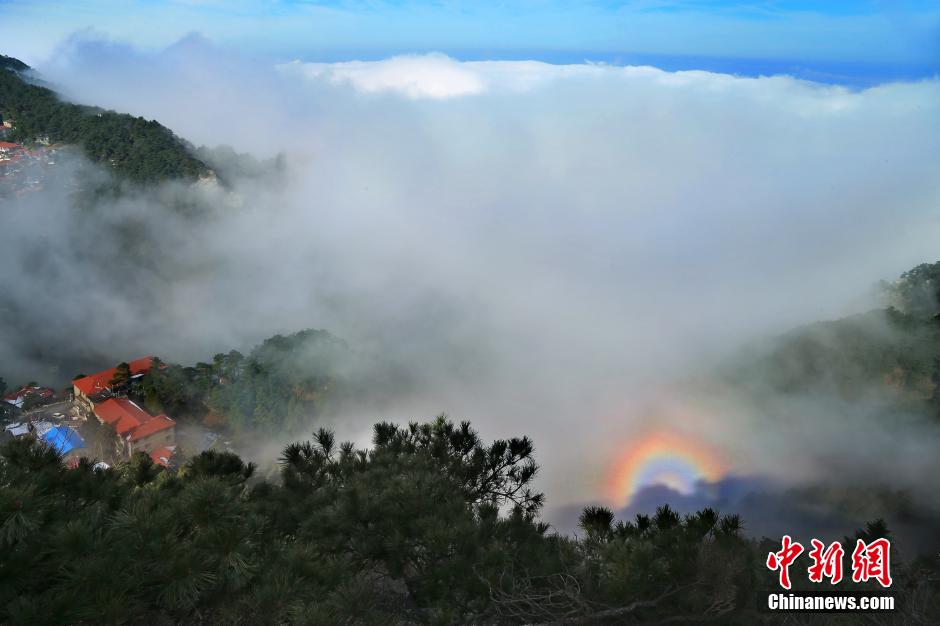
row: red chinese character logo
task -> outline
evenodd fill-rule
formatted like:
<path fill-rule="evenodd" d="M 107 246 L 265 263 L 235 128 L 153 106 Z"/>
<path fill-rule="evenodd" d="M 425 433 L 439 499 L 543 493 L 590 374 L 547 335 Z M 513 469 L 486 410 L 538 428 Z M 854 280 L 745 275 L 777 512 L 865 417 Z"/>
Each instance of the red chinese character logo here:
<path fill-rule="evenodd" d="M 884 587 L 889 587 L 892 583 L 890 572 L 890 541 L 882 537 L 867 544 L 862 539 L 858 539 L 852 555 L 853 582 L 866 582 L 873 577 Z"/>
<path fill-rule="evenodd" d="M 790 589 L 791 585 L 789 575 L 789 567 L 804 550 L 803 546 L 797 542 L 792 542 L 790 535 L 784 535 L 782 542 L 782 551 L 769 553 L 766 562 L 767 567 L 772 570 L 780 570 L 779 577 L 779 584 L 786 589 Z"/>
<path fill-rule="evenodd" d="M 828 547 L 821 541 L 815 538 L 811 540 L 813 548 L 808 554 L 814 563 L 808 569 L 810 582 L 821 583 L 824 577 L 829 578 L 832 585 L 838 584 L 843 578 L 843 568 L 842 559 L 844 555 L 844 550 L 839 542 L 833 542 Z"/>

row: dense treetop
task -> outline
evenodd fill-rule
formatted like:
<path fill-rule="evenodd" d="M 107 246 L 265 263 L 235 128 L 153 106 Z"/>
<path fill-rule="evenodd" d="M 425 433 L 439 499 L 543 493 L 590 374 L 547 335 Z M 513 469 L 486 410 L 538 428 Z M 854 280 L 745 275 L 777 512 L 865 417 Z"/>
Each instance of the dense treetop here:
<path fill-rule="evenodd" d="M 903 273 L 897 281 L 883 286 L 892 306 L 905 313 L 919 317 L 931 317 L 940 313 L 940 262 L 930 264 L 921 264 Z"/>
<path fill-rule="evenodd" d="M 155 121 L 103 109 L 64 102 L 53 91 L 30 80 L 24 73 L 29 67 L 12 57 L 1 57 L 0 62 L 0 115 L 15 122 L 12 139 L 27 145 L 41 139 L 48 139 L 51 143 L 75 144 L 94 162 L 113 167 L 116 173 L 134 182 L 153 182 L 175 178 L 195 178 L 209 172 L 208 166 L 192 155 L 190 147 L 168 129 Z"/>
<path fill-rule="evenodd" d="M 305 330 L 286 336 L 276 335 L 264 341 L 245 356 L 236 350 L 215 355 L 210 362 L 199 362 L 190 367 L 161 363 L 127 391 L 135 395 L 153 412 L 165 412 L 175 417 L 203 418 L 208 416 L 237 431 L 292 432 L 308 424 L 342 399 L 356 393 L 366 382 L 361 371 L 355 376 L 346 373 L 355 354 L 342 340 L 324 330 Z M 372 377 L 369 386 L 376 384 Z"/>

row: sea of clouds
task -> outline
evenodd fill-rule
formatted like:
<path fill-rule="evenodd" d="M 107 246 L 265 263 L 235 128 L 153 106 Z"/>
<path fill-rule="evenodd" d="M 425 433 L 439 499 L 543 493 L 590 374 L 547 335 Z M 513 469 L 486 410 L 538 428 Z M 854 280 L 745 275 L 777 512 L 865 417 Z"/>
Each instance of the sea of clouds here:
<path fill-rule="evenodd" d="M 442 411 L 472 421 L 486 438 L 524 433 L 536 439 L 542 482 L 552 507 L 602 500 L 607 473 L 627 442 L 654 427 L 674 430 L 712 447 L 734 475 L 769 475 L 793 485 L 851 473 L 859 465 L 906 488 L 937 466 L 920 426 L 898 427 L 842 406 L 741 406 L 722 389 L 702 388 L 702 375 L 745 342 L 818 319 L 831 319 L 873 306 L 872 284 L 937 256 L 940 227 L 940 80 L 888 84 L 857 90 L 776 76 L 756 78 L 591 64 L 558 66 L 535 62 L 462 62 L 436 54 L 328 64 L 250 59 L 193 35 L 158 53 L 82 35 L 69 40 L 37 71 L 69 99 L 154 118 L 196 145 L 228 145 L 262 159 L 283 155 L 284 171 L 270 178 L 218 172 L 226 184 L 161 192 L 195 194 L 214 211 L 195 221 L 162 212 L 160 193 L 129 194 L 113 203 L 108 220 L 134 219 L 158 235 L 152 268 L 102 270 L 104 259 L 121 256 L 71 204 L 70 195 L 53 187 L 10 205 L 3 251 L 7 303 L 31 312 L 30 327 L 6 338 L 4 360 L 26 371 L 41 359 L 16 348 L 33 331 L 66 350 L 104 350 L 111 362 L 152 352 L 186 364 L 235 347 L 244 350 L 269 334 L 325 327 L 361 350 L 401 363 L 420 381 L 420 393 L 334 423 L 340 435 L 365 440 L 371 422 L 427 418 Z M 886 450 L 877 460 L 843 436 L 860 423 Z"/>

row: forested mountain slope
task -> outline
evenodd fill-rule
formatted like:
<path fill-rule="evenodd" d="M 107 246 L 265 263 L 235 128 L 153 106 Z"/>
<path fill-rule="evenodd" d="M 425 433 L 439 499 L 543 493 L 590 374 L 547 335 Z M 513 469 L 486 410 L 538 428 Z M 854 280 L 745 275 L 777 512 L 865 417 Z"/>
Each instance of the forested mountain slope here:
<path fill-rule="evenodd" d="M 14 123 L 12 140 L 28 145 L 39 140 L 78 146 L 91 161 L 112 167 L 117 174 L 131 181 L 144 183 L 176 178 L 196 178 L 209 172 L 207 165 L 194 156 L 190 146 L 156 121 L 103 109 L 64 102 L 49 88 L 36 84 L 28 73 L 28 67 L 19 60 L 0 56 L 0 115 Z"/>
<path fill-rule="evenodd" d="M 782 394 L 834 393 L 848 400 L 866 399 L 875 394 L 891 399 L 907 410 L 918 411 L 926 410 L 935 416 L 940 416 L 940 282 L 940 263 L 920 265 L 905 273 L 895 282 L 881 285 L 887 307 L 836 320 L 819 322 L 798 328 L 759 346 L 754 346 L 736 361 L 727 374 L 734 382 L 763 387 Z"/>

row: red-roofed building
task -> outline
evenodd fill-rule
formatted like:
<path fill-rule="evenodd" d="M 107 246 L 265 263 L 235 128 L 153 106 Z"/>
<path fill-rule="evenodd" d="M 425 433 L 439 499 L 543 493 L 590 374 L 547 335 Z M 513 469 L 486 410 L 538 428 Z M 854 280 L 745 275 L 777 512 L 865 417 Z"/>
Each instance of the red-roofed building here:
<path fill-rule="evenodd" d="M 116 450 L 122 455 L 130 457 L 136 451 L 150 452 L 169 446 L 175 446 L 175 420 L 163 415 L 152 416 L 131 400 L 124 398 L 110 398 L 94 405 L 94 412 L 100 422 L 111 426 L 117 435 Z"/>
<path fill-rule="evenodd" d="M 125 398 L 111 398 L 102 402 L 95 404 L 94 411 L 100 422 L 112 426 L 117 434 L 123 437 L 149 420 L 153 417 L 135 403 Z"/>
<path fill-rule="evenodd" d="M 155 464 L 165 467 L 170 467 L 171 462 L 176 450 L 176 445 L 172 446 L 168 446 L 155 450 L 150 453 L 151 458 Z"/>
<path fill-rule="evenodd" d="M 22 149 L 22 146 L 18 144 L 2 141 L 0 141 L 0 152 L 11 152 L 16 151 Z"/>
<path fill-rule="evenodd" d="M 24 386 L 19 389 L 4 396 L 2 400 L 21 409 L 25 400 L 30 396 L 46 399 L 54 397 L 54 391 L 48 388 L 35 386 Z"/>
<path fill-rule="evenodd" d="M 75 400 L 84 404 L 88 410 L 94 410 L 92 399 L 112 389 L 110 383 L 116 373 L 116 366 L 101 372 L 74 380 L 73 385 Z M 150 370 L 153 358 L 151 355 L 133 361 L 129 363 L 132 378 L 145 375 Z"/>
<path fill-rule="evenodd" d="M 136 444 L 142 441 L 174 429 L 175 425 L 175 421 L 165 415 L 161 414 L 156 416 L 140 425 L 127 435 L 128 441 Z"/>

